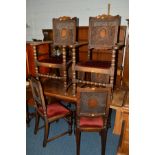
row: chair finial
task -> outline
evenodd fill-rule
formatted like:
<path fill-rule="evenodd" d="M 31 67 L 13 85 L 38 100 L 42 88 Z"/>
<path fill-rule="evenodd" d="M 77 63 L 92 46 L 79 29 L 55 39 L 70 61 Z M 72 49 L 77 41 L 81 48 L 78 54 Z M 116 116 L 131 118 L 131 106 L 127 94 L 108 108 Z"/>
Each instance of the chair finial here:
<path fill-rule="evenodd" d="M 110 15 L 110 8 L 111 4 L 109 2 L 108 4 L 108 15 Z"/>

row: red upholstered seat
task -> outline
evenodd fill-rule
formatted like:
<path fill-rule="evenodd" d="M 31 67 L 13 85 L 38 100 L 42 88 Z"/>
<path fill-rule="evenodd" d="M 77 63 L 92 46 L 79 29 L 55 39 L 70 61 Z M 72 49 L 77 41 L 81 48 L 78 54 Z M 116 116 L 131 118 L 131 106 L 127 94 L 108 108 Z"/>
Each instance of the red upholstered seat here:
<path fill-rule="evenodd" d="M 97 127 L 102 128 L 103 126 L 103 119 L 100 115 L 100 117 L 91 117 L 93 118 L 87 117 L 81 117 L 80 120 L 80 127 Z"/>
<path fill-rule="evenodd" d="M 55 56 L 45 59 L 39 61 L 41 62 L 52 63 L 57 64 L 61 64 L 63 61 L 62 56 L 56 56 L 54 57 Z"/>
<path fill-rule="evenodd" d="M 65 108 L 65 107 L 58 103 L 54 103 L 47 105 L 47 116 L 48 118 L 59 115 L 63 115 L 64 116 L 69 113 L 69 110 Z M 43 109 L 41 108 L 39 109 L 41 113 L 43 113 Z"/>
<path fill-rule="evenodd" d="M 39 61 L 42 62 L 50 63 L 57 64 L 62 64 L 63 63 L 63 59 L 62 55 L 58 56 L 52 56 L 52 57 L 41 60 Z M 68 55 L 66 59 L 67 61 L 71 60 L 71 57 L 69 56 Z"/>

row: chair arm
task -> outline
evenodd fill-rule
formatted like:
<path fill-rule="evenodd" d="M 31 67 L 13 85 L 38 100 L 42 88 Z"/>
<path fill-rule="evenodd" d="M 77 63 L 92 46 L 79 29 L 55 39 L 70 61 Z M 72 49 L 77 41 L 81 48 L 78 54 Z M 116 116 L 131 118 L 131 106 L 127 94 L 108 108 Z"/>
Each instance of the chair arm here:
<path fill-rule="evenodd" d="M 101 50 L 113 50 L 114 49 L 114 50 L 118 50 L 124 47 L 125 45 L 123 42 L 116 43 L 115 45 L 111 45 L 111 46 L 105 46 L 105 47 L 103 47 L 102 48 L 100 47 L 100 48 L 98 48 L 98 49 L 101 49 Z M 93 48 L 89 48 L 89 49 L 94 49 L 94 47 Z M 97 49 L 97 48 L 96 49 Z"/>
<path fill-rule="evenodd" d="M 113 47 L 113 49 L 117 50 L 122 48 L 126 45 L 122 42 L 118 42 L 120 43 L 116 43 Z"/>
<path fill-rule="evenodd" d="M 46 44 L 52 44 L 54 42 L 52 41 L 36 41 L 38 42 L 34 41 L 30 41 L 32 42 L 26 42 L 31 44 L 29 45 L 36 46 Z"/>
<path fill-rule="evenodd" d="M 70 46 L 72 49 L 74 47 L 75 48 L 86 45 L 88 45 L 88 42 L 76 42 L 75 44 Z"/>

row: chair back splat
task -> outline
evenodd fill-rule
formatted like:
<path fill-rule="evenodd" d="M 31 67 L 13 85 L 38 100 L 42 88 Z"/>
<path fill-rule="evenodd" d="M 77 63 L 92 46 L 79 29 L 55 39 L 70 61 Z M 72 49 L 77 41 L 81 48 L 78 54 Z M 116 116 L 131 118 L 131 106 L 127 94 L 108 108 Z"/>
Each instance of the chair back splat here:
<path fill-rule="evenodd" d="M 46 110 L 45 99 L 44 99 L 42 87 L 40 82 L 34 78 L 31 78 L 30 82 L 32 90 L 33 97 L 35 104 L 35 106 L 37 110 L 41 107 L 42 107 L 43 111 L 43 112 L 46 116 Z"/>
<path fill-rule="evenodd" d="M 67 45 L 67 46 L 75 44 L 76 40 L 76 30 L 77 32 L 76 28 L 78 24 L 78 19 L 76 17 L 70 18 L 72 17 L 62 16 L 64 17 L 54 18 L 53 19 L 53 39 L 54 45 L 58 45 L 62 46 L 63 45 Z"/>
<path fill-rule="evenodd" d="M 89 49 L 95 48 L 96 49 L 112 49 L 113 45 L 114 47 L 118 40 L 118 31 L 120 23 L 120 16 L 100 15 L 101 16 L 94 17 L 90 17 L 89 20 Z"/>

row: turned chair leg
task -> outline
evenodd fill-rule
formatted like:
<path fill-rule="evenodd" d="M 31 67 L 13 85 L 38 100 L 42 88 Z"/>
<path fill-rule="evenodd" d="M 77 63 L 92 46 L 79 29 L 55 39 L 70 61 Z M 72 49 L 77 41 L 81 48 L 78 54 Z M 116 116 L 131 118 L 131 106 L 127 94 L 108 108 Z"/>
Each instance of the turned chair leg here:
<path fill-rule="evenodd" d="M 71 116 L 68 117 L 68 127 L 69 135 L 73 134 L 72 133 L 72 126 L 73 122 L 72 113 Z"/>
<path fill-rule="evenodd" d="M 76 129 L 76 146 L 77 144 L 76 149 L 77 155 L 80 155 L 80 145 L 81 137 L 81 133 L 79 129 Z"/>
<path fill-rule="evenodd" d="M 37 112 L 36 110 L 35 123 L 35 127 L 34 134 L 38 134 L 37 133 L 39 126 L 39 121 L 40 117 Z"/>
<path fill-rule="evenodd" d="M 48 141 L 49 128 L 49 124 L 48 121 L 45 121 L 44 135 L 43 146 L 44 147 L 45 147 Z"/>
<path fill-rule="evenodd" d="M 28 123 L 30 123 L 30 119 L 29 115 L 28 104 L 26 102 L 26 124 L 29 128 L 30 124 Z"/>
<path fill-rule="evenodd" d="M 105 129 L 104 128 L 101 132 L 101 155 L 105 155 L 106 143 L 107 134 L 107 130 Z"/>
<path fill-rule="evenodd" d="M 72 135 L 73 127 L 73 120 L 74 122 L 73 117 L 73 113 L 72 111 L 71 120 L 71 133 Z"/>
<path fill-rule="evenodd" d="M 112 109 L 109 109 L 109 114 L 107 122 L 107 127 L 110 128 L 111 128 L 111 119 Z"/>
<path fill-rule="evenodd" d="M 76 130 L 75 132 L 76 128 L 76 111 L 77 110 L 73 111 L 74 124 L 74 134 L 76 134 Z"/>

